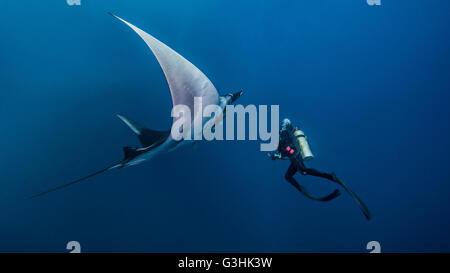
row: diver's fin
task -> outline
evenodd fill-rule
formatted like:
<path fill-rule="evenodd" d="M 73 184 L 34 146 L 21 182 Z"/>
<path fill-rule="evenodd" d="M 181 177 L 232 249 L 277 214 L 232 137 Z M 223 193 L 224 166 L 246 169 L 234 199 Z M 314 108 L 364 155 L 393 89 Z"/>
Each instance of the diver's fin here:
<path fill-rule="evenodd" d="M 334 199 L 340 195 L 340 191 L 337 189 L 336 189 L 330 194 L 323 197 L 314 197 L 309 194 L 305 187 L 302 186 L 298 184 L 298 186 L 297 188 L 303 195 L 312 200 L 318 201 L 322 201 L 324 202 L 329 201 Z"/>
<path fill-rule="evenodd" d="M 349 188 L 333 173 L 332 175 L 335 180 L 335 182 L 342 186 L 352 197 L 358 204 L 360 208 L 367 220 L 370 220 L 371 218 L 371 214 L 368 208 L 367 207 L 357 195 Z"/>
<path fill-rule="evenodd" d="M 160 142 L 164 141 L 169 136 L 170 132 L 171 131 L 161 131 L 151 130 L 146 128 L 140 124 L 136 122 L 121 115 L 117 115 L 138 137 L 143 147 L 147 147 Z"/>
<path fill-rule="evenodd" d="M 324 197 L 317 199 L 320 201 L 329 201 L 334 199 L 340 195 L 340 191 L 337 189 L 335 189 L 332 193 Z"/>
<path fill-rule="evenodd" d="M 84 177 L 68 183 L 61 185 L 51 189 L 37 194 L 29 197 L 28 199 L 32 199 L 46 194 L 52 192 L 56 191 L 85 180 L 92 177 L 102 173 L 122 166 L 121 165 L 120 163 L 109 167 L 96 172 Z"/>

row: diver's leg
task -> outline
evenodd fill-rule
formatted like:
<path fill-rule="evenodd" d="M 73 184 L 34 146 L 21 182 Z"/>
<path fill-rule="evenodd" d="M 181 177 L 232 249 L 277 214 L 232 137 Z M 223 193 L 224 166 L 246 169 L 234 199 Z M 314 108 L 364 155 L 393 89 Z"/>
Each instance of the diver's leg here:
<path fill-rule="evenodd" d="M 339 190 L 335 190 L 330 194 L 326 196 L 320 198 L 312 197 L 307 191 L 304 187 L 299 184 L 298 183 L 293 176 L 294 176 L 297 171 L 299 166 L 295 166 L 297 165 L 293 163 L 291 163 L 285 175 L 285 179 L 292 185 L 301 193 L 307 197 L 307 198 L 318 201 L 329 201 L 335 198 L 340 195 L 340 194 Z"/>
<path fill-rule="evenodd" d="M 371 220 L 371 216 L 370 212 L 367 207 L 357 195 L 349 188 L 342 182 L 338 178 L 335 173 L 328 174 L 311 168 L 306 168 L 301 170 L 302 175 L 311 175 L 328 179 L 342 186 L 352 197 L 358 204 L 367 220 Z"/>
<path fill-rule="evenodd" d="M 300 185 L 298 183 L 293 176 L 297 173 L 297 169 L 293 163 L 291 163 L 285 175 L 285 179 L 298 190 L 301 191 Z"/>
<path fill-rule="evenodd" d="M 321 177 L 330 180 L 334 182 L 338 182 L 335 175 L 319 171 L 315 169 L 311 168 L 306 168 L 301 171 L 301 173 L 304 175 L 310 175 L 318 177 Z"/>

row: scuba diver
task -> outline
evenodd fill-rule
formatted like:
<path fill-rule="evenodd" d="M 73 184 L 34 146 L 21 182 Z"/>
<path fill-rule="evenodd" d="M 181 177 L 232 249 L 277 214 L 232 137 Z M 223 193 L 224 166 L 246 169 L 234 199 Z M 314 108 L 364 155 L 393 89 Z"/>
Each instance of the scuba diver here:
<path fill-rule="evenodd" d="M 343 182 L 339 180 L 335 173 L 327 173 L 319 171 L 315 169 L 306 167 L 303 161 L 310 161 L 313 159 L 313 155 L 311 151 L 305 135 L 302 131 L 292 125 L 290 119 L 284 119 L 281 124 L 280 135 L 280 139 L 278 147 L 278 152 L 274 154 L 269 153 L 268 156 L 273 160 L 279 159 L 284 160 L 289 159 L 291 163 L 285 175 L 285 179 L 297 189 L 301 193 L 308 198 L 317 201 L 329 201 L 339 196 L 341 192 L 337 189 L 330 194 L 323 197 L 314 197 L 309 194 L 306 189 L 295 180 L 294 175 L 298 172 L 303 175 L 310 175 L 324 178 L 336 183 L 341 186 L 353 197 L 360 207 L 367 220 L 370 220 L 371 216 L 369 210 L 356 194 L 351 191 Z"/>

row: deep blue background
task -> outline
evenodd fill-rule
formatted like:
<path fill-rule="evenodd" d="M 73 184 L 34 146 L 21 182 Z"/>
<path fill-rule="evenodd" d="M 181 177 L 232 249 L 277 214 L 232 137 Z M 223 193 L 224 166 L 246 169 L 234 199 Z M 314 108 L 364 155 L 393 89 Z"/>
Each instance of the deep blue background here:
<path fill-rule="evenodd" d="M 450 169 L 449 164 L 450 140 L 449 1 L 383 1 L 380 7 L 369 7 L 364 0 L 238 1 L 158 1 L 82 0 L 82 6 L 68 6 L 64 0 L 52 1 L 5 0 L 1 4 L 0 29 L 0 251 L 29 251 L 64 252 L 67 241 L 78 240 L 85 252 L 111 251 L 116 252 L 243 251 L 280 252 L 364 252 L 367 241 L 378 240 L 384 252 L 411 252 L 450 251 Z M 347 194 L 330 203 L 318 203 L 306 199 L 282 179 L 289 163 L 269 161 L 256 142 L 213 142 L 183 148 L 146 164 L 108 173 L 62 191 L 30 201 L 24 200 L 27 196 L 95 171 L 121 159 L 123 145 L 138 145 L 137 137 L 114 115 L 120 113 L 156 129 L 169 129 L 171 101 L 166 81 L 154 57 L 138 36 L 124 25 L 107 15 L 111 11 L 157 37 L 194 63 L 210 78 L 221 94 L 244 89 L 241 104 L 280 104 L 281 116 L 288 116 L 306 132 L 316 158 L 311 166 L 335 172 L 360 195 L 372 211 L 373 221 L 367 222 L 351 198 Z M 315 194 L 327 193 L 335 187 L 325 180 L 309 177 L 298 177 Z"/>

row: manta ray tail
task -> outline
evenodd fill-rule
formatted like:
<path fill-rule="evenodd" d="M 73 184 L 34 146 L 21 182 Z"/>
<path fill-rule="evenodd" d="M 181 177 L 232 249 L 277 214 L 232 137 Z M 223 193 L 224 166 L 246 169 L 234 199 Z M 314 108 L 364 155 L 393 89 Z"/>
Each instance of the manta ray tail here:
<path fill-rule="evenodd" d="M 162 141 L 166 140 L 170 133 L 170 131 L 159 131 L 148 129 L 136 122 L 121 115 L 117 115 L 138 137 L 143 147 L 148 147 L 157 143 L 164 142 Z"/>
<path fill-rule="evenodd" d="M 46 191 L 39 193 L 28 198 L 28 199 L 32 199 L 46 194 L 52 192 L 62 189 L 74 184 L 78 183 L 95 176 L 102 173 L 116 168 L 121 167 L 121 163 L 114 165 L 96 172 L 84 177 L 68 183 L 61 185 Z"/>

